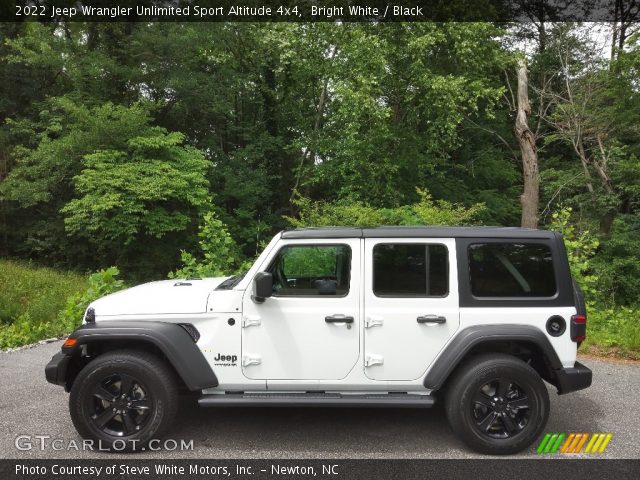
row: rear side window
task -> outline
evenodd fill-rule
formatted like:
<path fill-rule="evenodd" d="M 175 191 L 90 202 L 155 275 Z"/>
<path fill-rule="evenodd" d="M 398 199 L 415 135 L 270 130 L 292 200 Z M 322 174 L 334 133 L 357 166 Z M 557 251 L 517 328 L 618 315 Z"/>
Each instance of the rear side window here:
<path fill-rule="evenodd" d="M 472 294 L 477 297 L 550 297 L 555 295 L 557 291 L 552 254 L 549 246 L 542 244 L 508 243 L 471 244 L 468 251 Z"/>
<path fill-rule="evenodd" d="M 373 250 L 373 293 L 379 296 L 416 297 L 441 297 L 448 295 L 448 250 L 444 245 L 434 244 L 376 244 Z"/>

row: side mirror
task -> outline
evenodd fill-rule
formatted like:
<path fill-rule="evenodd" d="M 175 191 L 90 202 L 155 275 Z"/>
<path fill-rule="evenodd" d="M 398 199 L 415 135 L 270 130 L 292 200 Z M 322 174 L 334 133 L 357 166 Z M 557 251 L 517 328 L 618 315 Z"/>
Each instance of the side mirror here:
<path fill-rule="evenodd" d="M 252 298 L 256 303 L 260 303 L 264 302 L 266 298 L 271 297 L 273 292 L 273 278 L 271 273 L 263 272 L 258 272 L 254 278 L 253 283 L 253 293 Z"/>

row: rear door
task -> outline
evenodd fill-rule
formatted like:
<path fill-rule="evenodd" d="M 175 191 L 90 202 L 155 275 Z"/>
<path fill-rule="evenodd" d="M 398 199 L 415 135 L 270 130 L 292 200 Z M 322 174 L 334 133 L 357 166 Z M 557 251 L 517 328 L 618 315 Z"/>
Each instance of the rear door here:
<path fill-rule="evenodd" d="M 365 373 L 367 377 L 376 380 L 414 380 L 420 378 L 459 326 L 459 311 L 455 239 L 391 239 L 366 238 L 364 251 L 365 273 L 364 300 L 364 320 Z"/>

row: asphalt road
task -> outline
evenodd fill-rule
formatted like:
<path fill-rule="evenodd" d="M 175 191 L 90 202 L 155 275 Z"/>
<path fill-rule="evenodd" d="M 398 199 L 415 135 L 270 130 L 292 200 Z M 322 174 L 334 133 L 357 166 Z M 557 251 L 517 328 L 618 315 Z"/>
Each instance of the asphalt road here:
<path fill-rule="evenodd" d="M 170 439 L 193 441 L 193 451 L 149 451 L 126 455 L 126 458 L 351 458 L 466 458 L 483 457 L 472 452 L 452 434 L 440 406 L 430 410 L 361 409 L 200 409 L 193 398 L 184 397 Z M 22 350 L 0 354 L 0 458 L 114 458 L 119 455 L 102 452 L 54 450 L 52 442 L 55 438 L 58 446 L 81 441 L 73 427 L 68 412 L 68 396 L 62 388 L 46 383 L 44 376 L 44 365 L 59 350 L 61 341 Z M 551 432 L 609 432 L 614 435 L 603 457 L 616 458 L 640 458 L 640 365 L 614 363 L 586 358 L 582 361 L 594 371 L 594 381 L 590 389 L 559 397 L 550 387 L 551 413 L 546 431 Z M 16 449 L 16 438 L 20 435 L 31 435 L 34 448 L 24 451 Z M 43 450 L 35 435 L 48 435 Z M 520 457 L 536 457 L 533 446 Z"/>

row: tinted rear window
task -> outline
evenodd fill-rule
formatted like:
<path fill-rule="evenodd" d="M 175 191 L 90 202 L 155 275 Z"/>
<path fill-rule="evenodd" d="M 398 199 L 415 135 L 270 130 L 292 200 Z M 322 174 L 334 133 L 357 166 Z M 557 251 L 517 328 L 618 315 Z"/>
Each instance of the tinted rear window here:
<path fill-rule="evenodd" d="M 469 257 L 471 288 L 473 295 L 477 297 L 552 297 L 557 291 L 552 254 L 549 246 L 543 244 L 505 243 L 487 243 L 469 245 Z"/>

